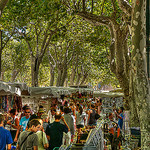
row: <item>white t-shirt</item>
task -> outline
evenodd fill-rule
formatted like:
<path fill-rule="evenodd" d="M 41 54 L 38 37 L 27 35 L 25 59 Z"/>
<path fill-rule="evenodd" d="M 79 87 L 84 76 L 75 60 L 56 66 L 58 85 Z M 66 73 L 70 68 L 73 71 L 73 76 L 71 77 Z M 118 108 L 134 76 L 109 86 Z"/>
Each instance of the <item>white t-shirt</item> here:
<path fill-rule="evenodd" d="M 84 111 L 81 115 L 78 111 L 76 114 L 76 125 L 79 125 L 80 124 L 84 126 L 84 118 L 86 117 L 86 113 Z"/>

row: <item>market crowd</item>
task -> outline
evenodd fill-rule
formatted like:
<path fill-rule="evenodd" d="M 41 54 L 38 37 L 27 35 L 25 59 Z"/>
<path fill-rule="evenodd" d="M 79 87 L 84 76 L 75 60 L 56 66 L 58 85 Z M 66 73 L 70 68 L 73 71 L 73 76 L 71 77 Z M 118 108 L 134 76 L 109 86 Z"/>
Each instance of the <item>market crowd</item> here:
<path fill-rule="evenodd" d="M 64 101 L 59 105 L 56 103 L 51 106 L 50 110 L 45 111 L 42 105 L 39 106 L 38 112 L 34 113 L 28 105 L 23 106 L 22 111 L 18 113 L 16 109 L 11 109 L 7 115 L 0 114 L 0 150 L 9 150 L 13 149 L 24 150 L 54 150 L 58 149 L 62 145 L 68 145 L 75 142 L 78 143 L 80 142 L 80 136 L 85 129 L 91 129 L 96 127 L 98 119 L 101 119 L 101 111 L 103 106 L 101 98 L 94 98 L 85 102 L 81 101 L 82 102 L 74 101 Z M 108 138 L 112 147 L 112 150 L 115 150 L 115 146 L 113 146 L 113 140 L 116 129 L 118 138 L 121 132 L 123 124 L 123 107 L 122 107 L 116 111 L 116 110 L 108 115 L 109 120 L 108 129 L 109 134 Z M 117 147 L 121 145 L 121 141 L 118 141 Z M 15 147 L 16 144 L 16 149 Z"/>

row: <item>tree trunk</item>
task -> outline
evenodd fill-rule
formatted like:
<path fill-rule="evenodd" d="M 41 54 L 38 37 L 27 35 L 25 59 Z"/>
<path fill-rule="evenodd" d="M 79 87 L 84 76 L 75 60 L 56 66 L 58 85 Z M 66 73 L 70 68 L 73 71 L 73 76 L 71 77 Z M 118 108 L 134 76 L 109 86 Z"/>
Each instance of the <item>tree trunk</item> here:
<path fill-rule="evenodd" d="M 61 79 L 60 86 L 64 86 L 64 83 L 67 76 L 67 65 L 64 65 L 62 74 Z"/>
<path fill-rule="evenodd" d="M 81 73 L 78 73 L 77 76 L 76 85 L 79 85 L 80 80 L 81 76 Z"/>
<path fill-rule="evenodd" d="M 85 81 L 88 76 L 88 72 L 87 74 L 86 72 L 82 79 L 80 83 L 80 85 L 83 85 Z"/>
<path fill-rule="evenodd" d="M 1 17 L 2 12 L 8 1 L 9 0 L 0 0 L 0 19 Z"/>
<path fill-rule="evenodd" d="M 51 65 L 50 72 L 51 77 L 50 80 L 50 86 L 53 86 L 54 84 L 54 69 Z"/>
<path fill-rule="evenodd" d="M 32 86 L 34 87 L 38 87 L 38 78 L 39 68 L 41 61 L 39 61 L 37 57 L 32 57 L 31 55 L 31 67 L 32 81 Z"/>
<path fill-rule="evenodd" d="M 150 146 L 150 102 L 149 104 L 150 98 L 150 86 L 148 80 L 147 68 L 146 55 L 146 24 L 145 26 L 146 18 L 146 1 L 144 0 L 139 1 L 135 0 L 133 2 L 132 22 L 132 47 L 133 51 L 132 53 L 131 72 L 130 76 L 132 76 L 132 81 L 131 85 L 133 85 L 131 89 L 130 90 L 134 92 L 135 103 L 138 115 L 140 121 L 141 137 L 141 149 L 144 150 L 149 150 Z"/>
<path fill-rule="evenodd" d="M 12 73 L 11 82 L 15 82 L 15 80 L 19 72 L 19 70 L 14 69 Z"/>
<path fill-rule="evenodd" d="M 71 75 L 70 80 L 70 85 L 74 85 L 74 81 L 76 72 L 75 70 L 77 69 L 73 66 Z"/>
<path fill-rule="evenodd" d="M 127 33 L 125 26 L 124 29 L 119 29 L 122 27 L 118 26 L 116 27 L 114 24 L 114 28 L 110 28 L 112 39 L 114 39 L 111 44 L 110 47 L 110 66 L 111 70 L 116 76 L 118 80 L 120 85 L 123 90 L 125 98 L 125 109 L 128 110 L 130 109 L 129 104 L 129 69 L 128 69 L 129 67 L 128 44 L 127 42 L 128 32 Z"/>
<path fill-rule="evenodd" d="M 60 86 L 62 74 L 62 69 L 58 68 L 58 74 L 57 79 L 56 86 Z"/>
<path fill-rule="evenodd" d="M 65 81 L 64 85 L 66 86 L 64 87 L 68 87 L 68 78 L 66 78 Z"/>
<path fill-rule="evenodd" d="M 1 80 L 4 81 L 4 72 L 5 71 L 1 72 Z"/>
<path fill-rule="evenodd" d="M 2 31 L 0 29 L 0 80 L 2 80 L 2 76 L 1 78 L 2 72 L 2 48 L 3 50 L 2 45 Z"/>
<path fill-rule="evenodd" d="M 75 75 L 76 75 L 76 71 L 78 64 L 78 55 L 77 53 L 76 59 L 73 63 L 71 76 L 70 81 L 70 85 L 74 85 Z"/>
<path fill-rule="evenodd" d="M 133 75 L 130 74 L 130 78 L 129 91 L 129 98 L 130 112 L 130 127 L 140 127 L 140 124 L 137 111 L 136 106 L 137 108 L 136 104 L 134 95 L 135 95 L 133 88 L 134 89 L 133 79 Z"/>

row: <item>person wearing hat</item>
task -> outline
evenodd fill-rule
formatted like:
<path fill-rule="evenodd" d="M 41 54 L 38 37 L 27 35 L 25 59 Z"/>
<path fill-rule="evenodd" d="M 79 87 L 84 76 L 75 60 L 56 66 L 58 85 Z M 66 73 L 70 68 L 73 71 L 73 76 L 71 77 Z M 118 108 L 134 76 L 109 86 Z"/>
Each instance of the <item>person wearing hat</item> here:
<path fill-rule="evenodd" d="M 37 114 L 37 116 L 40 118 L 38 119 L 43 119 L 41 117 L 44 113 L 44 108 L 39 108 L 39 110 Z"/>
<path fill-rule="evenodd" d="M 38 113 L 36 114 L 31 115 L 27 125 L 28 128 L 29 126 L 29 124 L 31 120 L 36 119 L 43 119 L 41 117 L 43 113 L 44 115 L 44 110 L 43 106 L 40 105 L 39 108 Z"/>
<path fill-rule="evenodd" d="M 43 128 L 45 132 L 46 130 L 46 128 L 48 124 L 48 115 L 44 113 L 45 114 L 42 114 L 41 118 L 43 122 Z"/>

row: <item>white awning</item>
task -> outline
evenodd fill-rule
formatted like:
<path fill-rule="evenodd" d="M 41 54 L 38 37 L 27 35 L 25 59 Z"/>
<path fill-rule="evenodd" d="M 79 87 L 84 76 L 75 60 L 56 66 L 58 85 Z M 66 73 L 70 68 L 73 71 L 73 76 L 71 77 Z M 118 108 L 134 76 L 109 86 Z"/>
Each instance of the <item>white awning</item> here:
<path fill-rule="evenodd" d="M 0 95 L 11 95 L 15 94 L 19 96 L 21 95 L 21 91 L 20 88 L 13 86 L 10 85 L 6 82 L 4 82 L 0 81 Z"/>
<path fill-rule="evenodd" d="M 120 92 L 104 92 L 98 91 L 94 91 L 93 93 L 93 97 L 124 97 L 124 94 Z"/>

